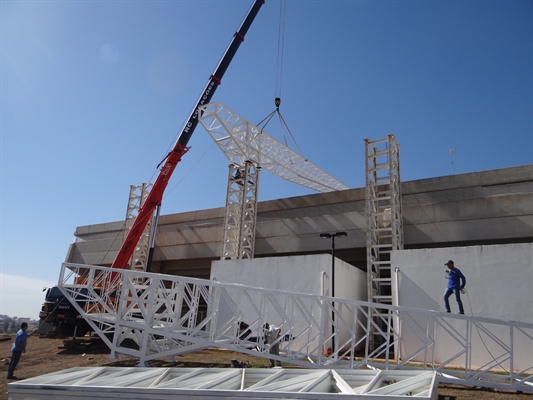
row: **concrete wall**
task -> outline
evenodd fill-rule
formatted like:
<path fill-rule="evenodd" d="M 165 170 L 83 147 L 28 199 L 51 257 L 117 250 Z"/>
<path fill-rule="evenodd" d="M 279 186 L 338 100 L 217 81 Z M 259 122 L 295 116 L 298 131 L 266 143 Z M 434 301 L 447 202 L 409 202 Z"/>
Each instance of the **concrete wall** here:
<path fill-rule="evenodd" d="M 401 185 L 402 194 L 404 235 L 406 248 L 436 247 L 533 241 L 533 164 L 518 167 L 405 182 Z M 321 232 L 346 231 L 349 235 L 336 241 L 337 257 L 361 269 L 366 270 L 366 249 L 365 188 L 347 190 L 260 202 L 258 208 L 255 257 L 328 253 L 331 243 L 318 237 Z M 212 209 L 160 216 L 152 271 L 208 279 L 210 262 L 220 258 L 222 247 L 224 212 L 223 207 Z M 74 235 L 79 239 L 74 245 L 69 262 L 103 265 L 111 264 L 122 242 L 123 222 L 108 223 L 78 227 Z"/>
<path fill-rule="evenodd" d="M 323 254 L 321 255 L 264 258 L 248 260 L 224 261 L 214 261 L 211 270 L 211 278 L 221 282 L 237 283 L 249 286 L 310 294 L 331 296 L 331 278 L 332 264 L 331 255 Z M 367 297 L 366 273 L 336 258 L 335 263 L 335 297 L 366 301 Z M 263 320 L 276 325 L 282 322 L 275 310 L 267 307 L 262 316 Z M 242 319 L 249 324 L 258 317 L 257 312 L 253 307 L 244 305 Z M 223 319 L 216 324 L 220 326 L 227 319 L 233 316 L 232 312 L 223 308 L 227 305 L 222 304 L 219 313 Z M 296 333 L 303 329 L 304 324 L 299 324 L 296 317 L 294 325 Z M 341 316 L 349 323 L 353 322 L 353 315 L 346 315 Z M 281 293 L 276 299 L 280 304 L 284 304 L 284 297 Z M 342 341 L 348 339 L 347 333 L 343 332 L 338 340 Z M 317 308 L 314 312 L 319 316 Z M 296 347 L 300 344 L 296 342 Z"/>
<path fill-rule="evenodd" d="M 392 266 L 399 268 L 398 277 L 398 305 L 440 311 L 445 311 L 443 299 L 443 294 L 447 284 L 445 273 L 446 267 L 444 263 L 450 258 L 465 276 L 467 293 L 462 298 L 466 314 L 496 319 L 533 323 L 533 243 L 516 244 L 394 251 L 392 255 Z M 516 365 L 530 365 L 533 354 L 532 342 L 516 331 L 514 339 L 516 345 L 524 342 L 522 360 L 515 360 Z M 450 337 L 443 342 L 445 335 L 440 335 L 439 347 L 444 350 L 436 356 L 445 361 L 449 355 L 446 351 L 456 344 L 454 339 Z M 472 332 L 473 347 L 481 349 L 486 346 L 491 347 L 491 341 L 486 338 L 483 343 L 480 338 L 480 331 Z M 494 325 L 490 331 L 501 338 L 509 337 L 509 331 Z M 491 360 L 483 356 L 473 360 L 474 365 L 481 365 Z M 453 294 L 449 301 L 454 314 L 459 311 Z M 413 343 L 405 343 L 406 347 L 415 346 L 416 338 L 413 338 Z M 460 332 L 461 323 L 459 319 L 457 325 Z M 472 354 L 485 354 L 485 350 Z M 491 352 L 498 354 L 496 347 Z"/>

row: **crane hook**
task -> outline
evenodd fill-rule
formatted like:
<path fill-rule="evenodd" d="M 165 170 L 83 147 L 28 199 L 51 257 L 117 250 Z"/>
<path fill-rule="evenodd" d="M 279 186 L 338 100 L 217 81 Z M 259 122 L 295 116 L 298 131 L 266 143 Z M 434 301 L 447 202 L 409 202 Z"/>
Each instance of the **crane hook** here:
<path fill-rule="evenodd" d="M 276 97 L 275 100 L 276 109 L 279 110 L 279 107 L 281 103 L 281 99 L 278 97 Z"/>

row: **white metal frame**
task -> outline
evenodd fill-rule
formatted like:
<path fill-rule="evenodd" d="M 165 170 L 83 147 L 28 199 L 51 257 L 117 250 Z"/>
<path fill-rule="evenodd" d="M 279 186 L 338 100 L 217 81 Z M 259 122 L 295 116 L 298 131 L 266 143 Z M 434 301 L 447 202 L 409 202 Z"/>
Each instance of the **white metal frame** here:
<path fill-rule="evenodd" d="M 228 183 L 226 201 L 226 208 L 223 243 L 221 260 L 252 259 L 254 255 L 258 197 L 259 177 L 260 169 L 253 161 L 245 161 L 243 166 L 232 164 L 229 165 Z"/>
<path fill-rule="evenodd" d="M 200 107 L 201 116 L 199 121 L 231 163 L 243 166 L 246 161 L 252 161 L 261 168 L 270 172 L 284 179 L 320 192 L 326 192 L 349 189 L 348 187 L 275 139 L 264 131 L 243 118 L 218 102 L 213 102 Z"/>
<path fill-rule="evenodd" d="M 152 183 L 144 183 L 140 186 L 131 185 L 125 222 L 125 232 L 124 237 L 126 237 L 134 222 L 138 214 L 138 212 L 146 199 L 152 186 Z M 153 216 L 152 214 L 135 248 L 131 258 L 128 264 L 128 268 L 138 271 L 146 271 L 150 243 L 150 239 L 152 234 Z"/>
<path fill-rule="evenodd" d="M 140 359 L 140 366 L 159 357 L 170 357 L 208 347 L 223 348 L 312 368 L 335 368 L 420 369 L 437 371 L 440 381 L 529 392 L 533 392 L 533 360 L 519 362 L 521 353 L 533 345 L 533 324 L 451 314 L 441 312 L 259 288 L 235 284 L 127 270 L 113 270 L 103 267 L 64 263 L 62 268 L 58 287 L 70 298 L 79 297 L 72 303 L 109 347 L 112 355 L 123 354 Z M 281 327 L 280 356 L 272 355 L 264 341 L 263 325 L 266 321 Z M 250 324 L 250 332 L 243 336 L 237 328 L 241 320 Z M 483 365 L 473 365 L 473 352 L 490 360 Z M 132 349 L 122 345 L 123 339 L 134 339 L 140 348 Z M 322 353 L 325 344 L 331 344 L 333 336 L 335 344 L 331 356 Z M 371 339 L 376 333 L 382 337 L 377 348 L 370 347 Z M 450 357 L 439 361 L 436 355 L 444 350 Z M 454 342 L 454 347 L 446 347 L 445 337 Z M 85 296 L 85 307 L 79 307 L 80 296 Z M 488 346 L 480 346 L 475 331 Z M 206 307 L 206 313 L 198 313 L 201 305 Z M 494 331 L 505 331 L 499 336 L 493 335 Z M 410 345 L 404 346 L 407 337 Z"/>
<path fill-rule="evenodd" d="M 437 391 L 436 373 L 428 371 L 390 371 L 333 369 L 329 370 L 287 369 L 177 368 L 124 368 L 101 367 L 97 368 L 74 368 L 28 379 L 8 385 L 9 399 L 71 399 L 83 390 L 83 399 L 121 399 L 128 398 L 158 400 L 167 399 L 246 399 L 296 399 L 331 400 L 348 395 L 350 399 L 371 397 L 377 400 L 396 399 L 414 396 L 418 399 L 435 399 Z"/>
<path fill-rule="evenodd" d="M 226 202 L 226 213 L 221 260 L 249 259 L 254 257 L 256 218 L 258 197 L 257 195 L 260 169 L 264 169 L 284 179 L 320 192 L 348 189 L 349 188 L 279 142 L 262 130 L 218 102 L 214 102 L 200 107 L 201 115 L 199 121 L 228 159 L 230 161 Z"/>
<path fill-rule="evenodd" d="M 391 251 L 403 249 L 403 226 L 401 208 L 401 193 L 399 147 L 393 134 L 389 134 L 385 139 L 375 140 L 365 139 L 365 156 L 366 184 L 365 189 L 366 205 L 365 209 L 366 217 L 367 276 L 368 282 L 367 290 L 369 302 L 390 305 L 394 304 L 392 296 L 392 282 L 393 274 L 391 262 Z M 379 321 L 381 311 L 378 307 L 372 317 Z M 377 341 L 370 346 L 380 346 Z M 375 338 L 379 339 L 380 335 L 376 333 Z"/>

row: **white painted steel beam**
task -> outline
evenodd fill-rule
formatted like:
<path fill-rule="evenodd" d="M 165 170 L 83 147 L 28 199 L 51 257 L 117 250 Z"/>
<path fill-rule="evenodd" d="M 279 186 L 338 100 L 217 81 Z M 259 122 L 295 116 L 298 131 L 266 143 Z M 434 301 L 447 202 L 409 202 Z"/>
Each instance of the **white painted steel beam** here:
<path fill-rule="evenodd" d="M 61 270 L 59 287 L 66 296 L 77 299 L 72 303 L 109 347 L 112 355 L 122 354 L 139 358 L 141 366 L 156 358 L 169 357 L 209 347 L 216 347 L 281 361 L 309 368 L 339 368 L 354 369 L 371 367 L 401 374 L 410 368 L 438 372 L 439 381 L 520 391 L 533 393 L 533 359 L 523 356 L 524 349 L 533 347 L 533 323 L 500 320 L 388 305 L 315 295 L 252 287 L 236 284 L 127 270 L 114 270 L 103 267 L 64 263 Z M 263 326 L 266 321 L 282 328 L 279 340 L 280 356 L 269 354 L 269 346 L 265 344 Z M 140 348 L 134 349 L 121 345 L 125 339 L 133 339 Z M 379 346 L 372 349 L 368 344 L 375 335 L 380 335 Z M 239 331 L 239 321 L 247 321 L 250 332 Z M 335 338 L 331 355 L 322 354 L 322 349 L 330 346 Z M 363 392 L 377 390 L 374 383 L 369 381 Z M 198 304 L 206 305 L 206 314 L 198 314 Z M 473 365 L 472 359 L 485 359 L 485 365 Z M 475 329 L 481 340 L 472 336 Z M 83 295 L 85 307 L 79 306 Z M 439 358 L 438 354 L 446 354 L 446 359 Z"/>
<path fill-rule="evenodd" d="M 157 400 L 174 399 L 270 399 L 296 399 L 331 400 L 339 398 L 361 399 L 370 397 L 377 400 L 398 399 L 414 396 L 421 399 L 434 400 L 437 396 L 436 373 L 431 371 L 372 371 L 360 370 L 356 371 L 336 370 L 230 369 L 150 368 L 122 368 L 104 367 L 102 368 L 74 368 L 8 384 L 8 395 L 10 400 L 29 399 L 37 400 L 82 398 L 88 400 L 129 398 Z"/>
<path fill-rule="evenodd" d="M 199 121 L 231 163 L 243 166 L 246 161 L 252 161 L 262 168 L 284 179 L 320 192 L 326 192 L 349 189 L 348 187 L 275 139 L 260 128 L 254 125 L 218 102 L 213 102 L 200 107 L 201 115 Z"/>

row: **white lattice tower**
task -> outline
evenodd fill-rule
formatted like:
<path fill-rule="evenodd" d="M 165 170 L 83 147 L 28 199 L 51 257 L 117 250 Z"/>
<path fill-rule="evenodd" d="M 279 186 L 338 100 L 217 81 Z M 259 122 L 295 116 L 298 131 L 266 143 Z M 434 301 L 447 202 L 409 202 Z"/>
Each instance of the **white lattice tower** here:
<path fill-rule="evenodd" d="M 141 236 L 137 244 L 127 267 L 129 269 L 137 271 L 146 271 L 148 256 L 149 252 L 150 238 L 152 232 L 153 216 L 152 215 Z M 124 237 L 126 237 L 138 214 L 139 209 L 143 204 L 153 184 L 144 183 L 140 186 L 131 185 L 125 223 L 125 233 Z"/>
<path fill-rule="evenodd" d="M 258 169 L 264 169 L 284 179 L 320 192 L 327 192 L 349 188 L 322 170 L 269 135 L 265 131 L 251 123 L 218 102 L 214 102 L 200 107 L 201 115 L 199 121 L 231 163 L 228 183 L 226 219 L 225 224 L 222 260 L 227 259 L 253 258 L 253 251 L 255 239 L 255 222 L 257 206 L 257 182 L 253 177 L 258 174 Z M 249 175 L 253 170 L 252 179 L 244 181 L 241 187 L 234 186 L 232 181 L 238 168 L 244 171 L 247 163 L 250 163 Z M 237 251 L 237 243 L 241 243 L 242 251 Z M 235 210 L 246 210 L 250 212 L 243 212 L 239 215 Z M 237 223 L 238 216 L 244 219 Z M 250 181 L 256 184 L 247 186 Z M 249 255 L 243 250 L 252 251 Z M 237 233 L 244 236 L 235 237 Z M 245 204 L 237 203 L 246 200 Z M 230 240 L 225 240 L 227 234 Z"/>
<path fill-rule="evenodd" d="M 367 258 L 368 302 L 392 305 L 392 282 L 391 251 L 403 249 L 403 230 L 401 208 L 400 172 L 399 157 L 399 147 L 393 134 L 389 134 L 386 139 L 373 141 L 365 138 L 366 166 L 366 218 L 367 232 L 366 236 L 367 244 Z M 372 317 L 375 323 L 375 337 L 379 337 L 378 330 L 387 325 L 377 307 Z M 370 342 L 373 347 L 381 344 Z"/>
<path fill-rule="evenodd" d="M 246 161 L 243 166 L 235 164 L 230 164 L 229 168 L 228 183 L 226 201 L 226 209 L 222 256 L 221 260 L 249 259 L 253 258 L 255 241 L 255 231 L 257 212 L 257 205 L 259 174 L 260 170 L 254 162 Z"/>

